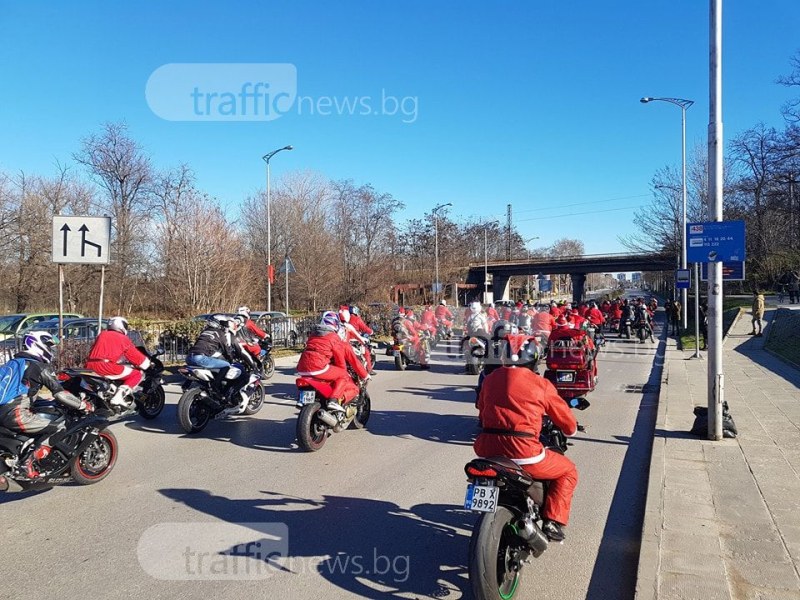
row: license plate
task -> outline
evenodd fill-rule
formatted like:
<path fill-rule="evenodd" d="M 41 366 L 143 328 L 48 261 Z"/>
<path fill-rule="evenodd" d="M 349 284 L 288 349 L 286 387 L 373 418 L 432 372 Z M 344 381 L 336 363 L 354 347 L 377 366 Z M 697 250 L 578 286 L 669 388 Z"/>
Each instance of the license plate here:
<path fill-rule="evenodd" d="M 497 502 L 499 494 L 499 489 L 493 485 L 479 485 L 468 483 L 464 506 L 466 509 L 479 512 L 497 512 Z"/>
<path fill-rule="evenodd" d="M 575 372 L 559 372 L 557 376 L 557 382 L 568 383 L 574 382 L 575 376 Z"/>
<path fill-rule="evenodd" d="M 311 403 L 315 401 L 316 394 L 314 390 L 301 390 L 298 395 L 297 406 L 303 406 L 307 404 Z"/>

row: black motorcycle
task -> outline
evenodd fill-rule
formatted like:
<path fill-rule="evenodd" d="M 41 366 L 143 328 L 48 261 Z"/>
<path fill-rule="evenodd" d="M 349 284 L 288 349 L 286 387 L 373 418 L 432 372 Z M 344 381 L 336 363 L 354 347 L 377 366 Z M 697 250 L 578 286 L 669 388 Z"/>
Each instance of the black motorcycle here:
<path fill-rule="evenodd" d="M 258 370 L 249 373 L 247 382 L 242 389 L 248 395 L 248 401 L 244 406 L 242 396 L 230 386 L 230 382 L 246 369 L 243 365 L 236 363 L 230 367 L 226 377 L 227 384 L 220 391 L 214 384 L 215 373 L 219 369 L 210 369 L 192 366 L 183 367 L 177 370 L 185 379 L 182 385 L 183 392 L 179 400 L 177 409 L 179 422 L 186 433 L 196 433 L 204 429 L 212 419 L 219 419 L 234 415 L 253 415 L 260 411 L 265 401 L 265 393 Z"/>
<path fill-rule="evenodd" d="M 259 340 L 259 346 L 265 352 L 255 359 L 261 374 L 261 379 L 265 381 L 269 379 L 274 375 L 275 367 L 274 359 L 271 354 L 273 346 L 270 338 L 266 340 Z"/>
<path fill-rule="evenodd" d="M 470 539 L 468 567 L 473 596 L 477 600 L 508 600 L 514 596 L 520 583 L 523 565 L 530 556 L 538 557 L 547 549 L 549 541 L 541 528 L 541 513 L 548 487 L 548 482 L 535 480 L 512 460 L 502 457 L 473 459 L 465 467 L 468 483 L 464 508 L 481 513 Z M 565 453 L 569 444 L 563 432 L 545 415 L 540 436 L 541 443 L 551 451 Z M 568 402 L 572 408 L 584 410 L 590 406 L 584 398 L 574 398 Z"/>
<path fill-rule="evenodd" d="M 50 413 L 53 417 L 51 424 L 33 438 L 0 426 L 0 491 L 15 492 L 35 490 L 73 481 L 82 485 L 94 484 L 108 476 L 117 461 L 118 447 L 116 437 L 108 428 L 109 421 L 99 413 L 86 414 L 52 401 L 38 401 L 33 404 L 36 411 Z"/>
<path fill-rule="evenodd" d="M 130 397 L 127 405 L 111 405 L 110 401 L 117 389 L 117 383 L 87 369 L 66 369 L 59 372 L 58 376 L 64 388 L 74 395 L 88 400 L 102 411 L 105 417 L 113 420 L 123 418 L 138 412 L 144 419 L 151 420 L 157 418 L 163 410 L 165 403 L 165 394 L 163 377 L 164 365 L 158 357 L 164 354 L 162 347 L 152 354 L 142 345 L 136 348 L 150 359 L 151 365 L 144 373 L 143 380 Z"/>

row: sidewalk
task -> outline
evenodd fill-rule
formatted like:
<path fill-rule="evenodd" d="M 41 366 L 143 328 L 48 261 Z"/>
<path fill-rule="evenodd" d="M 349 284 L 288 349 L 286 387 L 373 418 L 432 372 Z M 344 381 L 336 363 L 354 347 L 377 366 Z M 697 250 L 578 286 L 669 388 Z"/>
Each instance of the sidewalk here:
<path fill-rule="evenodd" d="M 740 437 L 713 442 L 688 434 L 694 421 L 693 406 L 707 405 L 707 360 L 691 359 L 693 352 L 677 351 L 674 339 L 668 339 L 653 449 L 636 593 L 636 600 L 783 600 L 800 600 L 800 372 L 763 349 L 775 311 L 769 310 L 763 338 L 749 336 L 751 315 L 748 310 L 734 323 L 724 344 L 725 396 Z"/>

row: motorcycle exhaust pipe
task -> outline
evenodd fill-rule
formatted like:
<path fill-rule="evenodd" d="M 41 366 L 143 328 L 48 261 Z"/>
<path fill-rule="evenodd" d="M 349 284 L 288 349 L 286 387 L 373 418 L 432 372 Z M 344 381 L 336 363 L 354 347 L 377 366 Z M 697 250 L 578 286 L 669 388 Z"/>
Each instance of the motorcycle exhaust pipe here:
<path fill-rule="evenodd" d="M 335 416 L 323 409 L 318 411 L 317 416 L 325 425 L 332 428 L 336 427 L 339 423 Z"/>
<path fill-rule="evenodd" d="M 537 524 L 531 520 L 526 519 L 518 523 L 518 535 L 526 542 L 534 557 L 539 557 L 547 548 L 549 543 L 548 539 Z"/>

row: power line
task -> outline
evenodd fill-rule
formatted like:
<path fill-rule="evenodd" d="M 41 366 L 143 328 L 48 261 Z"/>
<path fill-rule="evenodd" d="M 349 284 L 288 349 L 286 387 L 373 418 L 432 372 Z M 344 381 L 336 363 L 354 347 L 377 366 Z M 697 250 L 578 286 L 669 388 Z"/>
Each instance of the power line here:
<path fill-rule="evenodd" d="M 594 211 L 590 211 L 557 215 L 540 217 L 536 217 L 525 219 L 520 219 L 516 220 L 517 223 L 538 220 L 543 220 L 554 219 L 585 215 L 602 213 L 636 209 L 637 208 L 642 208 L 639 206 L 629 206 L 631 207 L 626 207 Z"/>
<path fill-rule="evenodd" d="M 651 194 L 640 194 L 642 195 L 637 195 L 613 198 L 602 200 L 596 200 L 565 205 L 548 206 L 540 208 L 534 208 L 514 211 L 518 214 L 521 213 L 545 210 L 561 210 L 559 209 L 578 206 L 623 200 L 651 197 Z"/>

